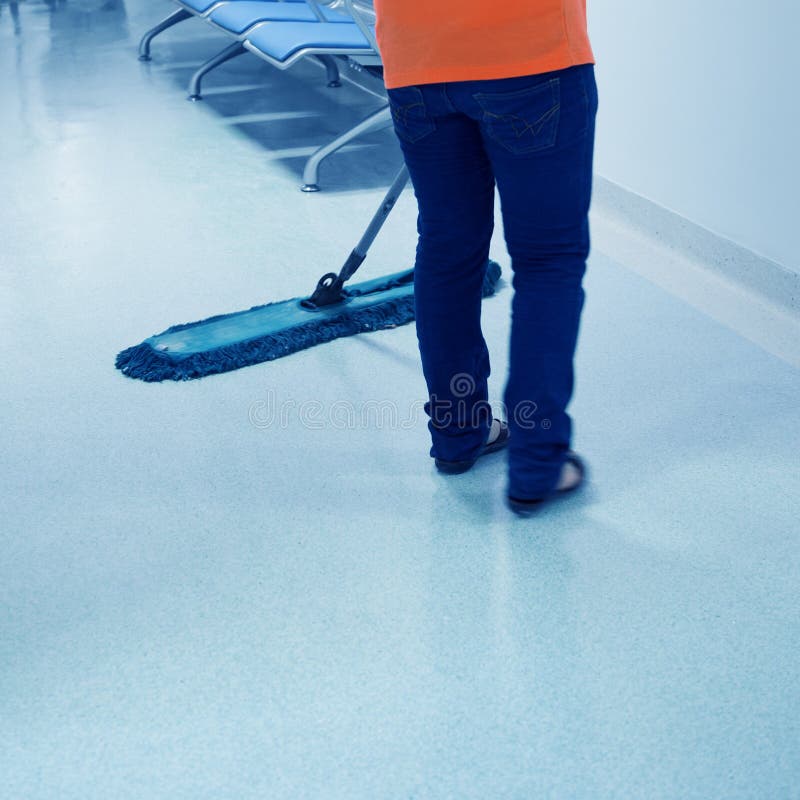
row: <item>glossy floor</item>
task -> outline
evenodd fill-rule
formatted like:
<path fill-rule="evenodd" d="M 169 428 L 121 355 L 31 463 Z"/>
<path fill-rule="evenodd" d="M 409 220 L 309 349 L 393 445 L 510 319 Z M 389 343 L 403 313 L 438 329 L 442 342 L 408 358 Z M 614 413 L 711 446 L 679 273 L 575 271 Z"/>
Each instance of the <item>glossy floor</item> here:
<path fill-rule="evenodd" d="M 429 458 L 413 326 L 339 341 L 268 364 L 185 384 L 150 385 L 126 379 L 113 368 L 115 353 L 170 325 L 306 292 L 349 251 L 401 161 L 391 131 L 373 134 L 323 165 L 320 195 L 298 192 L 304 156 L 380 104 L 352 86 L 330 91 L 313 64 L 281 74 L 248 55 L 211 74 L 203 104 L 183 100 L 191 69 L 226 43 L 202 23 L 193 20 L 155 40 L 152 64 L 136 62 L 136 37 L 172 8 L 160 0 L 0 4 L 0 290 L 2 547 L 0 557 L 0 796 L 9 800 L 400 798 L 771 798 L 800 798 L 798 647 L 800 372 L 599 251 L 592 255 L 577 364 L 574 444 L 593 469 L 587 491 L 528 520 L 515 519 L 503 506 L 503 457 L 495 455 L 458 479 L 439 476 Z M 415 209 L 407 191 L 364 267 L 365 278 L 404 268 L 413 258 Z M 511 289 L 507 283 L 483 312 L 493 359 L 493 397 L 502 394 Z M 498 231 L 493 254 L 508 270 Z"/>

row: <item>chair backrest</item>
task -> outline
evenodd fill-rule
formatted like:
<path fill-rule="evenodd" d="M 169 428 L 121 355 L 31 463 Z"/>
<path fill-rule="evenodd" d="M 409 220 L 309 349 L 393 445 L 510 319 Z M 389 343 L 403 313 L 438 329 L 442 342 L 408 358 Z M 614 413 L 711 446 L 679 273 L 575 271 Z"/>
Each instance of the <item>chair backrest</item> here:
<path fill-rule="evenodd" d="M 354 20 L 376 53 L 378 53 L 378 46 L 374 31 L 375 15 L 374 8 L 370 0 L 344 0 L 344 7 L 347 12 Z"/>

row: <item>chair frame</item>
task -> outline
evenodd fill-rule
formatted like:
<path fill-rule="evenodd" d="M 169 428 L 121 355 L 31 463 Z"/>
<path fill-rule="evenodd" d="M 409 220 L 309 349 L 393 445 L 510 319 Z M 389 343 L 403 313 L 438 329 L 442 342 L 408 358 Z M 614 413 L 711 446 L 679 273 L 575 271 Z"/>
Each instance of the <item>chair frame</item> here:
<path fill-rule="evenodd" d="M 204 76 L 224 63 L 249 51 L 241 44 L 250 33 L 263 25 L 271 24 L 271 21 L 263 21 L 255 24 L 240 34 L 235 34 L 211 20 L 212 11 L 226 4 L 232 0 L 224 0 L 215 5 L 208 13 L 202 16 L 203 21 L 228 36 L 233 37 L 236 41 L 202 64 L 192 76 L 189 83 L 187 99 L 193 102 L 202 101 L 202 80 Z M 339 88 L 341 84 L 339 70 L 333 58 L 319 54 L 318 59 L 326 69 L 328 88 Z M 325 22 L 326 20 L 322 12 L 317 6 L 314 0 L 304 0 L 291 5 L 303 5 L 312 10 L 318 21 Z M 269 0 L 269 2 L 285 2 L 285 0 Z"/>
<path fill-rule="evenodd" d="M 249 51 L 278 69 L 287 70 L 301 59 L 308 56 L 328 56 L 349 59 L 355 56 L 378 56 L 377 41 L 368 23 L 363 19 L 362 14 L 355 6 L 353 0 L 344 0 L 344 7 L 366 39 L 368 47 L 351 48 L 343 47 L 330 48 L 310 47 L 301 48 L 282 61 L 270 56 L 249 43 L 246 37 L 241 44 Z M 324 159 L 354 139 L 366 133 L 392 126 L 392 119 L 388 102 L 380 108 L 326 145 L 318 149 L 308 160 L 304 169 L 301 191 L 311 193 L 319 191 L 318 176 L 319 166 Z M 251 29 L 250 34 L 262 26 L 257 24 Z M 313 7 L 318 0 L 306 0 Z"/>
<path fill-rule="evenodd" d="M 154 38 L 175 25 L 181 22 L 192 18 L 205 19 L 218 8 L 232 0 L 218 0 L 203 12 L 198 12 L 180 0 L 173 0 L 180 8 L 174 11 L 152 28 L 145 32 L 140 41 L 138 51 L 138 59 L 145 62 L 151 60 L 150 45 Z M 287 0 L 276 0 L 281 3 Z M 308 0 L 304 0 L 307 4 Z"/>
<path fill-rule="evenodd" d="M 221 0 L 215 3 L 204 12 L 200 13 L 184 4 L 179 0 L 172 0 L 181 7 L 174 11 L 152 28 L 145 32 L 140 41 L 138 51 L 138 59 L 144 62 L 151 61 L 150 47 L 152 40 L 166 30 L 183 21 L 193 18 L 202 18 L 213 12 L 217 7 L 230 0 Z"/>

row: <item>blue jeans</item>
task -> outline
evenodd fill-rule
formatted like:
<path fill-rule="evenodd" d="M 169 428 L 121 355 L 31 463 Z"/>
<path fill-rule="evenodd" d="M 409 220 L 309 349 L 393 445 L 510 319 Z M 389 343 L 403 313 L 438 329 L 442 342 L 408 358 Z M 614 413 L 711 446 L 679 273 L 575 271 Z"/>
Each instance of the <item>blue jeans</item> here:
<path fill-rule="evenodd" d="M 475 459 L 487 440 L 492 415 L 488 405 L 489 356 L 480 325 L 482 281 L 493 231 L 495 184 L 499 190 L 505 236 L 514 274 L 509 371 L 503 399 L 510 428 L 508 493 L 522 499 L 539 498 L 556 487 L 573 427 L 566 409 L 573 391 L 573 361 L 585 293 L 582 286 L 590 244 L 588 217 L 591 195 L 597 91 L 593 65 L 587 64 L 542 74 L 504 79 L 431 84 L 390 89 L 388 93 L 395 127 L 411 177 L 419 208 L 415 279 L 416 326 L 422 365 L 429 397 L 426 407 L 432 439 L 431 456 L 448 461 Z"/>

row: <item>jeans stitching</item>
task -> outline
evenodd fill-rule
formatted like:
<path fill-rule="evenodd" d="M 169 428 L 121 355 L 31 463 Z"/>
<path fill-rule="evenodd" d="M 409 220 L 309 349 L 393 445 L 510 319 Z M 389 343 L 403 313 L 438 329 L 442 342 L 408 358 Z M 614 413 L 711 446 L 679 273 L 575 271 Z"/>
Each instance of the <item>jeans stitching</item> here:
<path fill-rule="evenodd" d="M 422 92 L 418 87 L 411 86 L 406 88 L 412 91 L 418 99 L 410 103 L 400 104 L 393 100 L 389 95 L 391 115 L 395 123 L 395 130 L 398 136 L 414 144 L 437 129 L 435 123 L 426 113 L 427 110 Z M 412 134 L 412 124 L 416 121 L 422 124 L 422 130 Z M 422 113 L 418 116 L 412 114 L 412 109 L 422 108 Z"/>
<path fill-rule="evenodd" d="M 535 137 L 539 134 L 544 126 L 552 116 L 560 111 L 560 104 L 552 108 L 540 117 L 537 121 L 532 123 L 517 115 L 499 115 L 488 112 L 484 112 L 485 116 L 502 121 L 508 120 L 510 125 L 513 127 L 517 138 L 521 138 L 526 132 L 530 131 Z"/>
<path fill-rule="evenodd" d="M 493 140 L 509 152 L 516 155 L 529 154 L 554 147 L 558 132 L 558 122 L 561 108 L 560 97 L 560 79 L 554 78 L 544 83 L 513 92 L 494 94 L 481 93 L 474 95 L 474 99 L 482 109 L 487 131 Z M 543 114 L 533 123 L 518 115 L 512 114 L 495 114 L 486 108 L 486 101 L 493 100 L 501 101 L 537 94 L 549 86 L 554 105 Z M 529 146 L 512 146 L 499 135 L 492 123 L 507 121 L 519 141 L 526 132 L 531 131 L 534 137 L 538 136 L 547 123 L 552 123 L 552 134 L 543 141 Z"/>

